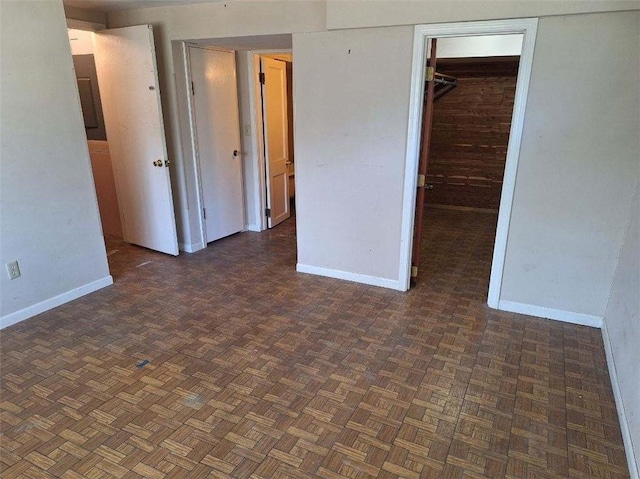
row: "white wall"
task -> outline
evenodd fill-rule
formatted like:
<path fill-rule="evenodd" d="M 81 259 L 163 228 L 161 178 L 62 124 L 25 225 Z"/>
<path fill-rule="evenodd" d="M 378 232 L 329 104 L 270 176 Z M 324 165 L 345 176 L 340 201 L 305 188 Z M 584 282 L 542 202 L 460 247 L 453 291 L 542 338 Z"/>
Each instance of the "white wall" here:
<path fill-rule="evenodd" d="M 73 29 L 68 29 L 68 34 L 72 55 L 76 55 L 93 54 L 94 52 L 93 38 L 94 34 L 90 31 Z"/>
<path fill-rule="evenodd" d="M 373 277 L 392 282 L 399 279 L 400 230 L 412 53 L 413 27 L 392 27 L 387 28 L 351 30 L 294 35 L 295 70 L 294 75 L 295 132 L 298 247 L 298 263 L 305 266 Z"/>
<path fill-rule="evenodd" d="M 638 84 L 640 49 L 640 13 L 620 13 L 542 18 L 539 23 L 506 255 L 501 300 L 600 317 L 604 314 L 607 300 L 628 213 L 622 205 L 628 205 L 638 176 L 640 115 Z M 602 74 L 593 75 L 594 64 Z"/>
<path fill-rule="evenodd" d="M 640 361 L 640 196 L 637 188 L 636 190 L 623 243 L 619 256 L 613 284 L 604 319 L 604 338 L 609 368 L 612 378 L 627 453 L 627 458 L 631 469 L 635 466 L 635 478 L 639 478 L 640 454 L 640 373 L 638 369 Z"/>
<path fill-rule="evenodd" d="M 2 205 L 0 220 L 0 325 L 5 326 L 111 282 L 101 230 L 82 117 L 62 5 L 58 2 L 1 2 L 1 111 L 2 139 L 0 161 L 0 201 Z M 13 260 L 19 260 L 22 275 L 19 279 L 8 280 L 4 264 Z"/>

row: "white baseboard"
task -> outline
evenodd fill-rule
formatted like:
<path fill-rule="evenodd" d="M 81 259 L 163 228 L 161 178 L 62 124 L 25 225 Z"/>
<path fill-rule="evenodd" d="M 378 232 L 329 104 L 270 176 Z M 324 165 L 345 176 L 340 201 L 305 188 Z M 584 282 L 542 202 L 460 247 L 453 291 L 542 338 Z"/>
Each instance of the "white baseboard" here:
<path fill-rule="evenodd" d="M 370 285 L 382 287 L 397 290 L 404 291 L 401 287 L 400 281 L 344 271 L 312 266 L 298 263 L 296 269 L 298 272 L 311 274 L 333 278 L 355 282 Z"/>
<path fill-rule="evenodd" d="M 250 224 L 246 225 L 246 231 L 259 232 L 261 232 L 262 231 L 259 225 L 253 224 Z"/>
<path fill-rule="evenodd" d="M 7 327 L 27 319 L 88 294 L 113 284 L 113 277 L 110 275 L 53 297 L 4 316 L 0 317 L 0 329 Z"/>
<path fill-rule="evenodd" d="M 630 475 L 631 479 L 640 479 L 640 474 L 631 436 L 631 433 L 621 392 L 614 360 L 613 352 L 606 324 L 605 321 L 602 328 L 602 333 L 606 359 L 614 396 L 618 416 Z"/>
<path fill-rule="evenodd" d="M 532 305 L 510 301 L 500 300 L 496 309 L 511 312 L 560 321 L 570 323 L 599 328 L 602 328 L 603 320 L 601 316 L 590 315 Z"/>
<path fill-rule="evenodd" d="M 205 248 L 207 246 L 201 242 L 197 243 L 191 244 L 187 244 L 179 243 L 179 250 L 182 251 L 189 253 L 193 253 L 201 250 Z"/>

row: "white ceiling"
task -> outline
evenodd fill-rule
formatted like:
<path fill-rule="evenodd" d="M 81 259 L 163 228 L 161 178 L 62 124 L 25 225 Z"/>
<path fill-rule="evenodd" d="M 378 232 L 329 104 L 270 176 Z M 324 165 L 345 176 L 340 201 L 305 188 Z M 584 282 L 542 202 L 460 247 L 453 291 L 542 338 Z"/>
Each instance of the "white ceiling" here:
<path fill-rule="evenodd" d="M 63 0 L 63 5 L 88 10 L 102 12 L 109 12 L 142 8 L 182 5 L 200 3 L 220 2 L 225 0 Z"/>

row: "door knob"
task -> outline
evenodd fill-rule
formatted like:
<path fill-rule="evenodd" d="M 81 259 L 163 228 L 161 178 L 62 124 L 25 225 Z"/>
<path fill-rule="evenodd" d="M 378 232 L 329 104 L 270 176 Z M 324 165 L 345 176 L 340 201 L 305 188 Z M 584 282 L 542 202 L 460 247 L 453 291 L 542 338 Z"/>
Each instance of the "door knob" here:
<path fill-rule="evenodd" d="M 233 156 L 236 157 L 239 155 L 239 151 L 238 150 L 234 150 L 233 152 Z"/>

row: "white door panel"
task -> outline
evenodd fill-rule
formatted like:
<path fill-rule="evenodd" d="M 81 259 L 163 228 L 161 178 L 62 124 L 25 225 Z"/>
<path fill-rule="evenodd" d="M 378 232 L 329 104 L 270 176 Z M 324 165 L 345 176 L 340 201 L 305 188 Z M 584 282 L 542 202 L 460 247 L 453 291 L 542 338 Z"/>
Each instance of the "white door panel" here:
<path fill-rule="evenodd" d="M 244 230 L 244 204 L 242 178 L 242 165 L 236 72 L 235 54 L 232 52 L 190 47 L 189 54 L 194 97 L 193 102 L 203 198 L 207 243 Z"/>
<path fill-rule="evenodd" d="M 264 82 L 262 89 L 264 124 L 265 133 L 264 137 L 266 158 L 265 157 L 267 184 L 267 206 L 271 212 L 267 221 L 270 228 L 290 217 L 289 196 L 288 187 L 289 183 L 288 176 L 288 134 L 287 101 L 286 62 L 268 58 L 261 58 L 261 70 L 264 74 Z"/>
<path fill-rule="evenodd" d="M 178 255 L 177 236 L 167 156 L 152 28 L 149 24 L 101 31 L 95 35 L 95 61 L 102 102 L 105 124 L 111 157 L 122 223 L 124 241 L 173 255 Z"/>

